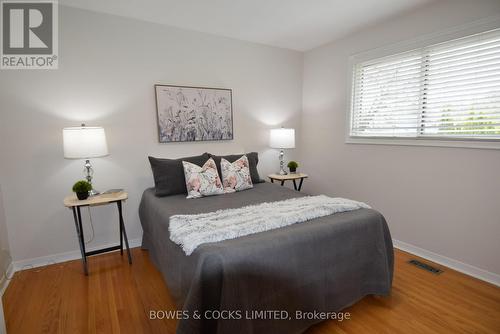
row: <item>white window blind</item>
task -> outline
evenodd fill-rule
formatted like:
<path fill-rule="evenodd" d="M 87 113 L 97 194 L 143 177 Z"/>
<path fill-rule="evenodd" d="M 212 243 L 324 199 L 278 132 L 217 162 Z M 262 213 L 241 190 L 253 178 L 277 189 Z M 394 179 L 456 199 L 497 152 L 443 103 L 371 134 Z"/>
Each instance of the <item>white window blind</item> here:
<path fill-rule="evenodd" d="M 481 139 L 490 140 L 500 139 L 500 29 L 482 33 L 355 65 L 350 132 L 350 137 L 385 137 L 459 139 Z"/>

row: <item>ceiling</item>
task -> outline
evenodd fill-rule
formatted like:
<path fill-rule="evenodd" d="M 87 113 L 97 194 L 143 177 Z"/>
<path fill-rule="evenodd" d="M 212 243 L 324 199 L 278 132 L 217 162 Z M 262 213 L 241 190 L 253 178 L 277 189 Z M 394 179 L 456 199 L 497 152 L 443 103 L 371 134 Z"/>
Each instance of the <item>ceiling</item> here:
<path fill-rule="evenodd" d="M 314 48 L 385 19 L 416 8 L 434 0 L 84 0 L 59 0 L 60 4 L 172 26 L 180 28 L 290 49 L 304 51 Z"/>

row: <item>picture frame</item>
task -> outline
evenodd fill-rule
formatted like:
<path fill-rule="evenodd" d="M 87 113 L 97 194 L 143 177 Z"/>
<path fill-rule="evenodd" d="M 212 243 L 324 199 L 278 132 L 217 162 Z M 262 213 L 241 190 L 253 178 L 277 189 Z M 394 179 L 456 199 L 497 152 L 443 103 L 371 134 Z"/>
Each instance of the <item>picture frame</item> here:
<path fill-rule="evenodd" d="M 158 131 L 158 139 L 160 143 L 209 141 L 234 140 L 233 120 L 232 89 L 173 85 L 155 84 L 156 111 Z"/>

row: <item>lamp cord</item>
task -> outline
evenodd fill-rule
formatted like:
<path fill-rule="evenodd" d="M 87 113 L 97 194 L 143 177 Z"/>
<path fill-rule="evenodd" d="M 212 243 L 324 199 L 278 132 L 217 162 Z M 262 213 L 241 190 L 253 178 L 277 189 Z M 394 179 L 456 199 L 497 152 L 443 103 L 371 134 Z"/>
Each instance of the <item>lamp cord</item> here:
<path fill-rule="evenodd" d="M 94 228 L 93 223 L 90 207 L 87 207 L 88 209 L 89 218 L 91 230 L 91 236 L 89 240 L 85 241 L 85 245 L 93 241 L 95 236 Z M 11 281 L 13 279 L 14 273 L 14 272 L 10 273 L 10 275 L 6 272 L 1 272 L 0 275 L 0 282 L 3 282 L 3 280 L 7 281 Z M 35 268 L 34 267 L 33 265 L 26 265 L 22 267 L 22 270 L 31 269 Z M 57 263 L 53 260 L 49 260 L 46 265 L 56 264 Z"/>
<path fill-rule="evenodd" d="M 91 230 L 91 236 L 89 240 L 84 242 L 87 244 L 93 241 L 95 236 L 93 223 L 92 216 L 90 208 L 90 206 L 88 206 L 88 211 L 90 224 Z"/>

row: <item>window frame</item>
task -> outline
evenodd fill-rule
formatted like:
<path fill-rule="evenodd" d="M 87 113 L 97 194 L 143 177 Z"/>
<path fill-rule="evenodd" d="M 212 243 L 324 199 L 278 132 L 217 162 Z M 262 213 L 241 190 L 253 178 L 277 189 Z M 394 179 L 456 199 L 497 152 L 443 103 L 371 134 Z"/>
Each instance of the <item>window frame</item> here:
<path fill-rule="evenodd" d="M 348 101 L 349 109 L 347 113 L 345 131 L 345 143 L 350 144 L 402 145 L 409 146 L 455 147 L 489 149 L 500 149 L 500 139 L 492 138 L 457 138 L 433 137 L 411 137 L 407 138 L 401 137 L 359 136 L 350 136 L 353 117 L 355 94 L 355 69 L 358 64 L 393 56 L 401 53 L 408 52 L 444 42 L 491 30 L 500 28 L 500 16 L 487 17 L 488 18 L 450 29 L 426 35 L 410 40 L 356 54 L 349 57 L 348 76 Z"/>

